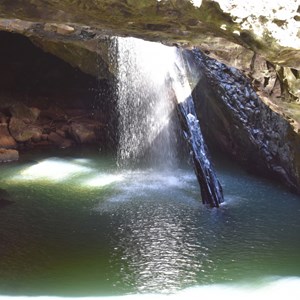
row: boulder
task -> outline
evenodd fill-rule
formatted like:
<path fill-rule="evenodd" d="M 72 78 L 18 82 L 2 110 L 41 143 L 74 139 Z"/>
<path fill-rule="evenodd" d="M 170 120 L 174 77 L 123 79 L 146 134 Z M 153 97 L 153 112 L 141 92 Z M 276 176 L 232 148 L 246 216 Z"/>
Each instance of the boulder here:
<path fill-rule="evenodd" d="M 0 124 L 0 148 L 10 149 L 11 148 L 16 148 L 17 146 L 17 144 L 15 140 L 10 134 L 8 130 L 7 124 Z"/>
<path fill-rule="evenodd" d="M 28 123 L 30 122 L 32 123 L 36 121 L 40 113 L 40 110 L 37 108 L 30 108 L 28 107 L 24 104 L 20 102 L 15 102 L 17 103 L 12 104 L 9 109 L 10 112 L 12 117 L 13 117 L 24 120 L 24 122 Z"/>
<path fill-rule="evenodd" d="M 19 158 L 19 152 L 16 150 L 0 148 L 0 162 L 8 162 L 17 161 Z"/>
<path fill-rule="evenodd" d="M 42 134 L 43 136 L 42 129 L 37 128 L 37 129 L 34 133 L 31 138 L 32 142 L 37 143 L 41 141 L 42 139 Z"/>
<path fill-rule="evenodd" d="M 55 145 L 61 148 L 67 148 L 72 146 L 73 142 L 69 139 L 64 138 L 58 134 L 54 132 L 51 132 L 48 136 L 48 141 L 49 141 Z"/>
<path fill-rule="evenodd" d="M 11 118 L 9 124 L 9 130 L 12 137 L 18 142 L 24 142 L 30 140 L 36 133 L 40 131 L 39 127 L 35 125 L 35 123 L 39 115 L 40 111 L 36 108 L 32 109 L 21 103 L 15 103 L 10 108 Z"/>
<path fill-rule="evenodd" d="M 77 143 L 82 144 L 94 143 L 97 142 L 97 138 L 95 132 L 95 125 L 93 124 L 81 123 L 77 123 L 73 122 L 70 127 L 70 135 L 74 138 Z"/>

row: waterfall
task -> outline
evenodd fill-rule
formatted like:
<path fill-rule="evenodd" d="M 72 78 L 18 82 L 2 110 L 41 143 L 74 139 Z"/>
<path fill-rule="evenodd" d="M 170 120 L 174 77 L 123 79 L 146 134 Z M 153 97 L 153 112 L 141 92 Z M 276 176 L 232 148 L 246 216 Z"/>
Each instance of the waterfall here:
<path fill-rule="evenodd" d="M 168 47 L 158 43 L 148 42 L 134 38 L 116 38 L 115 46 L 117 59 L 118 73 L 117 87 L 119 120 L 119 133 L 118 164 L 125 166 L 139 162 L 146 157 L 150 157 L 151 163 L 161 164 L 172 166 L 175 160 L 176 148 L 176 137 L 175 128 L 172 116 L 176 108 L 183 132 L 190 149 L 194 165 L 195 172 L 200 185 L 203 204 L 208 204 L 213 207 L 218 207 L 223 200 L 222 189 L 209 159 L 207 150 L 196 114 L 189 84 L 186 74 L 184 61 L 180 49 L 173 47 Z"/>
<path fill-rule="evenodd" d="M 170 91 L 166 87 L 166 80 L 170 67 L 170 56 L 174 51 L 171 47 L 167 47 L 159 43 L 149 42 L 133 38 L 117 38 L 116 48 L 117 64 L 118 68 L 117 75 L 117 89 L 119 120 L 119 142 L 117 159 L 118 165 L 125 166 L 136 164 L 142 161 L 149 160 L 152 165 L 165 165 L 169 166 L 174 165 L 176 158 L 176 134 L 174 118 L 174 104 L 170 100 Z"/>

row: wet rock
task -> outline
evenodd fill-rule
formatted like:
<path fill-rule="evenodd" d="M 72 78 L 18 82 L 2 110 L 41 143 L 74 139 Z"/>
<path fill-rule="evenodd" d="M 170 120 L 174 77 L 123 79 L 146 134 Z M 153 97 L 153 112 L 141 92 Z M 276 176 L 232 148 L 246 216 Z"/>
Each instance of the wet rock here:
<path fill-rule="evenodd" d="M 17 150 L 8 149 L 0 148 L 0 161 L 1 163 L 5 162 L 9 162 L 16 161 L 19 159 L 19 154 Z"/>
<path fill-rule="evenodd" d="M 220 64 L 209 58 L 198 51 L 194 49 L 193 53 L 186 52 L 187 57 L 192 54 L 197 69 L 202 71 L 202 77 L 194 91 L 195 104 L 197 105 L 201 126 L 206 137 L 210 142 L 230 155 L 250 170 L 277 179 L 286 185 L 292 190 L 300 193 L 300 157 L 298 149 L 300 149 L 300 137 L 293 129 L 290 123 L 281 115 L 275 112 L 266 104 L 260 99 L 251 86 L 251 82 L 240 71 L 224 66 L 220 68 Z M 224 88 L 222 81 L 228 76 L 227 82 L 233 81 L 232 88 L 228 88 L 227 83 Z M 244 106 L 240 97 L 234 97 L 240 93 L 244 93 L 247 104 Z M 219 139 L 220 134 L 226 138 Z M 230 100 L 235 98 L 235 102 Z M 215 121 L 211 125 L 211 120 Z"/>
<path fill-rule="evenodd" d="M 9 125 L 9 131 L 16 141 L 20 142 L 24 142 L 29 140 L 36 134 L 37 130 L 37 128 L 29 123 L 29 124 L 25 121 L 24 120 L 13 117 L 14 118 L 11 118 Z"/>
<path fill-rule="evenodd" d="M 47 141 L 48 139 L 48 134 L 44 134 L 44 132 L 41 137 L 42 142 L 43 141 Z"/>
<path fill-rule="evenodd" d="M 87 0 L 75 1 L 63 0 L 54 2 L 50 1 L 32 0 L 29 2 L 21 1 L 6 1 L 0 5 L 0 29 L 31 35 L 38 35 L 54 39 L 56 34 L 64 37 L 68 37 L 76 42 L 85 37 L 84 32 L 89 32 L 88 41 L 104 34 L 116 35 L 137 36 L 144 39 L 160 41 L 171 44 L 178 43 L 199 46 L 207 53 L 227 61 L 230 65 L 239 64 L 243 69 L 249 67 L 253 52 L 257 52 L 269 61 L 276 61 L 288 65 L 293 64 L 298 67 L 300 63 L 299 48 L 299 38 L 297 29 L 299 24 L 298 0 L 286 0 L 285 5 L 277 1 L 270 1 L 266 3 L 255 1 L 250 5 L 239 0 L 223 1 L 219 0 L 185 1 L 172 0 L 158 1 L 126 1 L 121 4 L 113 0 L 91 2 Z M 85 48 L 92 47 L 89 43 Z M 279 14 L 281 22 L 278 22 Z"/>
<path fill-rule="evenodd" d="M 20 142 L 24 142 L 29 140 L 39 131 L 39 127 L 34 125 L 39 115 L 40 111 L 36 108 L 32 109 L 21 103 L 15 103 L 10 108 L 11 118 L 9 124 L 9 130 L 11 135 L 16 141 Z"/>
<path fill-rule="evenodd" d="M 67 148 L 71 147 L 73 143 L 72 142 L 70 139 L 67 139 L 62 137 L 58 134 L 54 132 L 51 132 L 48 136 L 48 141 L 49 141 L 57 146 L 61 148 Z"/>
<path fill-rule="evenodd" d="M 93 143 L 97 142 L 97 138 L 95 132 L 95 125 L 93 124 L 75 123 L 75 122 L 71 124 L 70 129 L 70 135 L 73 136 L 73 137 L 77 143 L 82 144 L 86 144 Z"/>
<path fill-rule="evenodd" d="M 15 140 L 10 134 L 8 130 L 7 124 L 3 123 L 5 124 L 0 124 L 0 148 L 7 148 L 5 149 L 16 148 L 17 146 L 17 144 Z"/>
<path fill-rule="evenodd" d="M 35 108 L 32 109 L 28 107 L 24 104 L 20 102 L 19 102 L 12 105 L 9 110 L 10 110 L 11 116 L 16 118 L 21 119 L 27 122 L 27 123 L 36 121 L 36 120 L 39 115 L 39 109 Z"/>
<path fill-rule="evenodd" d="M 195 5 L 196 1 L 126 1 L 119 5 L 115 1 L 109 0 L 104 3 L 94 1 L 92 5 L 86 0 L 74 2 L 70 10 L 70 1 L 62 0 L 54 3 L 50 1 L 33 0 L 29 3 L 12 1 L 0 5 L 0 30 L 24 34 L 30 38 L 33 43 L 44 50 L 61 58 L 73 66 L 87 73 L 98 77 L 107 78 L 115 74 L 115 68 L 109 60 L 109 49 L 108 36 L 132 36 L 162 42 L 169 45 L 194 46 L 198 47 L 204 52 L 228 65 L 239 69 L 252 79 L 254 85 L 262 96 L 273 98 L 280 97 L 286 101 L 296 101 L 300 96 L 299 91 L 300 81 L 299 77 L 300 59 L 299 49 L 300 39 L 298 31 L 300 20 L 297 0 L 288 0 L 285 6 L 278 1 L 270 1 L 266 3 L 255 1 L 250 6 L 239 0 L 224 1 L 216 0 L 204 0 Z"/>
<path fill-rule="evenodd" d="M 33 134 L 31 138 L 32 141 L 36 143 L 40 142 L 42 139 L 42 128 L 41 130 L 40 128 L 36 130 Z"/>

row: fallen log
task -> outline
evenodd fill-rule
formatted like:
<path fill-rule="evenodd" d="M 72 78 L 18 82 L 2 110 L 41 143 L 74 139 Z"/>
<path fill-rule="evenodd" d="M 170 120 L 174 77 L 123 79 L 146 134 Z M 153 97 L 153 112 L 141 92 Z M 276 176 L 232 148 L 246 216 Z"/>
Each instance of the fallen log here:
<path fill-rule="evenodd" d="M 208 204 L 212 207 L 218 207 L 224 200 L 223 191 L 209 158 L 207 147 L 203 138 L 199 122 L 197 118 L 192 97 L 191 95 L 183 102 L 177 102 L 177 111 L 183 132 L 191 153 L 194 165 L 194 170 L 200 186 L 202 201 L 204 204 Z"/>

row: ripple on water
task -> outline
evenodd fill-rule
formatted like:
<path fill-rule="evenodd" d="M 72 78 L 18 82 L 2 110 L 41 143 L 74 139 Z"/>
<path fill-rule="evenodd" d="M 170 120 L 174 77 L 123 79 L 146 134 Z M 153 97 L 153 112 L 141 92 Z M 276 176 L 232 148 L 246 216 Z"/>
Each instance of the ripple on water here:
<path fill-rule="evenodd" d="M 200 202 L 187 194 L 190 187 L 196 183 L 192 173 L 182 172 L 176 175 L 172 173 L 159 173 L 151 171 L 126 172 L 125 180 L 117 184 L 116 194 L 100 204 L 96 209 L 100 213 L 114 212 L 114 225 L 116 229 L 116 236 L 115 259 L 121 261 L 120 274 L 121 281 L 129 286 L 134 285 L 134 289 L 139 292 L 154 292 L 159 289 L 162 293 L 169 293 L 179 289 L 196 283 L 199 272 L 206 276 L 205 271 L 209 265 L 214 269 L 213 260 L 208 259 L 208 248 L 199 236 L 202 230 L 197 215 L 204 209 Z"/>

